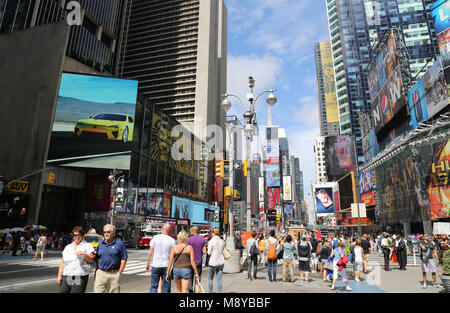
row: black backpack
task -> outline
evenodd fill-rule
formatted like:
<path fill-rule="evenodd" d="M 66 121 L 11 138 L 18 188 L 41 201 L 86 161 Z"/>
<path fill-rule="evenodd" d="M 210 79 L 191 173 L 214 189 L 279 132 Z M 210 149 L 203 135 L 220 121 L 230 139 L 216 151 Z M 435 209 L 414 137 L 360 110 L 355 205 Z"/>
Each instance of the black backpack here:
<path fill-rule="evenodd" d="M 311 250 L 310 243 L 309 245 L 306 241 L 306 245 L 302 245 L 301 243 L 302 242 L 298 243 L 298 248 L 297 246 L 299 253 L 299 257 L 309 257 Z"/>

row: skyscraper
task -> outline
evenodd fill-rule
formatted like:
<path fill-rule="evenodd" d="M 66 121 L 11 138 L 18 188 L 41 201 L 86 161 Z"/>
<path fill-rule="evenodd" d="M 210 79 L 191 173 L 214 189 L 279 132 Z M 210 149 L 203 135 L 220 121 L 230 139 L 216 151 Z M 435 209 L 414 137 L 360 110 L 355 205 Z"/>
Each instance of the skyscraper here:
<path fill-rule="evenodd" d="M 226 7 L 223 0 L 200 1 L 196 0 L 168 1 L 146 0 L 131 0 L 131 7 L 126 17 L 127 23 L 125 29 L 120 60 L 120 76 L 139 80 L 139 91 L 156 105 L 164 112 L 173 117 L 195 133 L 194 122 L 199 123 L 204 127 L 211 124 L 222 125 L 224 118 L 220 104 L 222 95 L 226 92 L 227 13 Z"/>
<path fill-rule="evenodd" d="M 79 0 L 80 8 L 80 19 L 81 25 L 71 25 L 69 40 L 66 49 L 66 55 L 64 67 L 64 71 L 83 72 L 93 72 L 88 69 L 92 69 L 98 72 L 106 72 L 113 75 L 117 69 L 118 51 L 118 42 L 122 32 L 124 14 L 128 0 Z M 0 4 L 0 34 L 14 32 L 60 21 L 66 19 L 66 5 L 69 1 L 63 0 L 34 0 L 8 1 L 2 0 Z"/>
<path fill-rule="evenodd" d="M 436 41 L 436 36 L 430 10 L 430 5 L 435 0 L 379 0 L 375 1 L 367 0 L 326 0 L 329 28 L 333 57 L 339 117 L 340 131 L 341 135 L 350 134 L 355 135 L 358 160 L 360 164 L 364 162 L 361 127 L 359 119 L 359 113 L 370 114 L 370 98 L 366 71 L 372 57 L 371 49 L 384 34 L 387 29 L 394 28 L 399 28 L 410 58 L 410 70 L 413 77 L 425 71 L 424 67 L 428 61 L 438 55 L 438 47 Z"/>
<path fill-rule="evenodd" d="M 320 121 L 320 136 L 335 135 L 339 135 L 339 118 L 336 97 L 335 78 L 334 74 L 333 61 L 330 41 L 323 41 L 321 42 L 316 42 L 314 49 L 316 67 L 318 102 L 319 115 Z"/>

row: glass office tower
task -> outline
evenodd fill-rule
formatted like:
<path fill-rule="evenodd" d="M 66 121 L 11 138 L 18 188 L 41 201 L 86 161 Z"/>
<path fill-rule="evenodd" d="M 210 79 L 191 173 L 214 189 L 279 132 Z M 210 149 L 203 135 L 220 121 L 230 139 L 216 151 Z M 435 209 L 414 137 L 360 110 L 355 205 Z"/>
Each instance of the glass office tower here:
<path fill-rule="evenodd" d="M 369 114 L 371 105 L 367 77 L 367 71 L 372 55 L 371 49 L 383 35 L 386 30 L 393 28 L 399 29 L 409 54 L 411 75 L 415 77 L 425 72 L 428 66 L 433 65 L 435 57 L 439 54 L 430 6 L 435 0 L 380 0 L 376 1 L 368 0 L 325 0 L 327 5 L 328 21 L 335 73 L 336 91 L 339 113 L 340 135 L 351 134 L 355 136 L 359 165 L 364 162 L 361 127 L 359 119 L 359 113 Z"/>

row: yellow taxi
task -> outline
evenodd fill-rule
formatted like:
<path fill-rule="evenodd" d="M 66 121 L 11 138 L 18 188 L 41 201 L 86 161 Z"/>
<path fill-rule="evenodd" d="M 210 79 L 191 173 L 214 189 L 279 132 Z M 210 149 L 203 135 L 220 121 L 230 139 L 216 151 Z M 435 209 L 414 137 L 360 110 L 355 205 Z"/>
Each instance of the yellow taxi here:
<path fill-rule="evenodd" d="M 104 240 L 104 238 L 103 236 L 96 233 L 95 230 L 89 230 L 87 234 L 84 236 L 84 240 L 85 242 L 90 244 L 94 247 L 95 251 L 97 251 L 99 243 L 103 240 Z"/>

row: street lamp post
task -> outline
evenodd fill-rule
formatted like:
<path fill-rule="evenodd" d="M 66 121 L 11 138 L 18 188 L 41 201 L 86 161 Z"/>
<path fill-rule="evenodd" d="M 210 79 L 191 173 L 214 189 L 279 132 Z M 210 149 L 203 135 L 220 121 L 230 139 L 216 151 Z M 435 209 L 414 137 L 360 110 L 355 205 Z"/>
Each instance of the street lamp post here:
<path fill-rule="evenodd" d="M 114 225 L 115 211 L 115 201 L 117 194 L 117 188 L 120 184 L 121 187 L 125 182 L 124 175 L 122 171 L 118 171 L 117 169 L 113 169 L 110 173 L 108 179 L 111 183 L 112 204 L 111 205 L 111 224 Z"/>
<path fill-rule="evenodd" d="M 250 89 L 250 93 L 246 95 L 249 102 L 248 110 L 246 107 L 242 101 L 238 96 L 231 94 L 225 94 L 222 103 L 222 107 L 225 109 L 231 109 L 231 103 L 228 98 L 230 96 L 236 97 L 241 103 L 244 108 L 244 110 L 247 109 L 244 113 L 243 116 L 246 122 L 245 126 L 244 131 L 246 138 L 246 156 L 247 164 L 251 164 L 251 144 L 253 137 L 255 134 L 256 119 L 255 104 L 258 99 L 261 95 L 265 93 L 269 93 L 269 94 L 266 100 L 269 105 L 269 109 L 268 124 L 271 125 L 272 124 L 271 115 L 271 106 L 275 105 L 277 101 L 276 96 L 272 93 L 277 90 L 273 89 L 266 90 L 260 93 L 255 97 L 254 96 L 253 89 L 255 84 L 255 80 L 250 75 L 248 85 Z M 251 227 L 250 225 L 251 215 L 251 203 L 250 180 L 251 166 L 247 166 L 247 230 L 249 231 Z"/>

